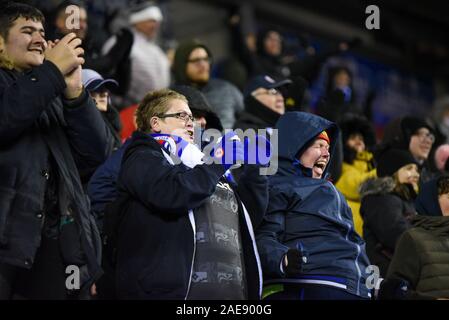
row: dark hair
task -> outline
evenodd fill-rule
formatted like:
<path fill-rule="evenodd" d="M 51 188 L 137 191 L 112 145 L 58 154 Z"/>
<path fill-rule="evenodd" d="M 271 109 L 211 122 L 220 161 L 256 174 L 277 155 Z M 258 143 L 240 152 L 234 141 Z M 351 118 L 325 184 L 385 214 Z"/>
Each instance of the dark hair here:
<path fill-rule="evenodd" d="M 438 195 L 441 195 L 449 193 L 449 176 L 443 176 L 439 178 L 438 177 L 437 183 Z"/>
<path fill-rule="evenodd" d="M 0 12 L 0 34 L 6 42 L 9 32 L 15 21 L 21 17 L 27 20 L 31 20 L 41 22 L 43 25 L 45 22 L 45 18 L 41 11 L 34 7 L 26 4 L 20 3 L 10 2 L 6 2 Z"/>

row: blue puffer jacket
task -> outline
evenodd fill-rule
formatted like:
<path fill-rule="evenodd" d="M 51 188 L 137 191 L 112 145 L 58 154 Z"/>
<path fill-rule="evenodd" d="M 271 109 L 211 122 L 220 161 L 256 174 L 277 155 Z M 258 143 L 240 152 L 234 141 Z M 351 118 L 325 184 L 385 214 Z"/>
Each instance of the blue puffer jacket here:
<path fill-rule="evenodd" d="M 330 150 L 331 156 L 339 133 L 336 125 L 316 115 L 300 112 L 289 112 L 281 117 L 276 126 L 279 131 L 279 171 L 269 179 L 270 190 L 269 207 L 263 222 L 257 231 L 257 242 L 264 274 L 265 284 L 276 283 L 308 283 L 326 285 L 344 289 L 350 293 L 365 298 L 370 297 L 370 291 L 366 285 L 366 268 L 370 264 L 365 251 L 365 243 L 354 230 L 352 213 L 345 199 L 332 183 L 324 179 L 313 179 L 311 169 L 303 168 L 295 156 L 306 149 L 318 134 L 325 130 L 330 133 L 331 145 Z M 290 248 L 298 248 L 306 258 L 301 276 L 289 280 L 281 270 L 281 261 Z"/>

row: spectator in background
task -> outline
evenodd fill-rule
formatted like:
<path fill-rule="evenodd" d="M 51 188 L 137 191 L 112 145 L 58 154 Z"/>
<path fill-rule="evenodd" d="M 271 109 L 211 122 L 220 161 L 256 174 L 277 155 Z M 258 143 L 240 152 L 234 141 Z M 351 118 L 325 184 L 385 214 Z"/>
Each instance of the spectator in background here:
<path fill-rule="evenodd" d="M 133 134 L 132 141 L 124 155 L 118 183 L 119 191 L 124 203 L 117 208 L 123 219 L 118 230 L 117 261 L 117 297 L 124 299 L 259 299 L 261 292 L 261 271 L 251 225 L 258 226 L 265 212 L 267 195 L 266 176 L 252 175 L 250 170 L 244 182 L 234 188 L 223 176 L 230 166 L 243 157 L 243 145 L 239 142 L 232 143 L 233 132 L 224 136 L 221 156 L 225 159 L 226 152 L 235 152 L 236 156 L 233 161 L 207 165 L 202 162 L 203 155 L 192 143 L 193 119 L 185 97 L 171 90 L 163 90 L 149 93 L 140 104 L 137 113 L 138 130 Z M 194 149 L 198 156 L 194 162 L 185 162 L 190 157 L 195 157 Z M 173 140 L 178 142 L 171 148 L 167 148 Z M 174 159 L 180 159 L 182 163 L 174 164 Z M 212 153 L 219 156 L 219 151 Z M 248 205 L 248 212 L 243 204 Z"/>
<path fill-rule="evenodd" d="M 412 156 L 417 164 L 420 172 L 420 184 L 424 183 L 433 178 L 432 177 L 431 170 L 428 159 L 433 144 L 435 140 L 434 131 L 432 127 L 423 120 L 419 118 L 411 116 L 406 116 L 394 120 L 385 127 L 384 134 L 380 148 L 386 148 L 390 147 L 397 148 L 408 151 Z"/>
<path fill-rule="evenodd" d="M 437 175 L 448 175 L 449 173 L 449 160 L 448 162 L 449 156 L 449 144 L 443 144 L 438 147 L 435 152 L 434 159 L 436 169 L 438 170 Z"/>
<path fill-rule="evenodd" d="M 366 285 L 366 267 L 370 264 L 365 252 L 365 243 L 354 230 L 352 214 L 342 194 L 326 179 L 328 162 L 335 147 L 335 138 L 338 134 L 336 125 L 318 116 L 301 112 L 288 112 L 281 117 L 276 125 L 279 136 L 279 171 L 269 178 L 269 200 L 267 212 L 261 225 L 257 230 L 257 242 L 264 272 L 265 295 L 268 299 L 329 300 L 360 300 L 367 299 L 372 295 Z"/>
<path fill-rule="evenodd" d="M 444 197 L 440 197 L 438 183 L 444 180 L 443 178 L 439 177 L 423 184 L 420 189 L 419 193 L 415 201 L 415 206 L 416 210 L 419 215 L 428 216 L 441 216 L 442 214 L 440 203 L 440 200 L 444 200 Z"/>
<path fill-rule="evenodd" d="M 73 32 L 65 36 L 57 44 L 45 41 L 43 24 L 45 19 L 39 10 L 25 4 L 11 3 L 4 6 L 0 12 L 0 55 L 7 66 L 0 69 L 0 263 L 0 299 L 22 298 L 29 299 L 66 299 L 69 293 L 86 298 L 95 292 L 94 282 L 101 276 L 100 262 L 101 244 L 98 232 L 89 209 L 89 203 L 82 187 L 81 180 L 90 178 L 82 173 L 89 172 L 104 161 L 112 149 L 112 140 L 97 108 L 83 87 L 81 82 L 82 42 Z M 69 265 L 79 266 L 81 290 L 67 290 L 65 269 Z"/>
<path fill-rule="evenodd" d="M 121 29 L 114 37 L 115 43 L 105 55 L 100 52 L 103 45 L 103 41 L 98 41 L 98 34 L 97 30 L 88 28 L 88 18 L 85 2 L 76 0 L 67 0 L 60 3 L 56 8 L 51 16 L 54 30 L 51 39 L 59 38 L 71 32 L 75 32 L 79 38 L 83 40 L 84 56 L 85 61 L 84 68 L 94 70 L 108 78 L 112 78 L 118 81 L 120 85 L 112 88 L 113 93 L 119 95 L 124 95 L 128 90 L 130 79 L 129 75 L 131 70 L 129 58 L 130 53 L 133 42 L 133 34 L 127 29 Z M 79 8 L 79 24 L 73 19 L 78 16 L 74 10 L 70 8 L 72 6 Z"/>
<path fill-rule="evenodd" d="M 281 115 L 285 114 L 285 104 L 282 90 L 286 88 L 291 82 L 288 78 L 280 81 L 276 81 L 268 75 L 260 75 L 250 80 L 244 92 L 245 97 L 244 101 L 245 105 L 245 110 L 239 116 L 234 126 L 234 128 L 245 130 L 250 128 L 256 130 L 260 129 L 273 128 Z"/>
<path fill-rule="evenodd" d="M 116 80 L 110 79 L 104 79 L 100 74 L 93 70 L 89 69 L 82 69 L 82 81 L 85 88 L 95 102 L 97 107 L 101 114 L 114 140 L 114 150 L 117 150 L 121 145 L 120 133 L 121 127 L 120 119 L 118 111 L 111 105 L 110 90 L 119 85 Z"/>
<path fill-rule="evenodd" d="M 435 130 L 435 146 L 437 147 L 442 144 L 449 144 L 449 97 L 445 96 L 447 97 L 440 98 L 436 100 L 431 113 L 430 119 L 429 119 Z"/>
<path fill-rule="evenodd" d="M 377 156 L 377 174 L 379 178 L 368 180 L 362 184 L 360 191 L 362 200 L 360 210 L 361 216 L 363 220 L 363 234 L 366 241 L 367 251 L 369 257 L 372 264 L 378 266 L 380 270 L 381 277 L 385 277 L 390 262 L 394 252 L 397 241 L 404 231 L 411 227 L 410 220 L 416 213 L 413 203 L 416 197 L 419 177 L 418 168 L 415 160 L 410 153 L 404 150 L 396 149 L 387 149 Z"/>
<path fill-rule="evenodd" d="M 175 84 L 180 85 L 187 85 L 195 87 L 205 95 L 214 111 L 219 117 L 224 128 L 227 129 L 233 128 L 235 121 L 236 115 L 243 111 L 243 97 L 241 92 L 232 84 L 222 79 L 210 79 L 211 58 L 212 59 L 210 50 L 202 43 L 195 41 L 187 41 L 179 45 L 176 51 L 173 68 Z"/>
<path fill-rule="evenodd" d="M 131 67 L 130 82 L 129 89 L 120 105 L 124 107 L 138 103 L 145 95 L 149 91 L 170 87 L 170 66 L 169 61 L 166 55 L 157 43 L 157 37 L 163 17 L 159 7 L 150 2 L 144 2 L 131 8 L 129 19 L 134 40 L 132 46 L 130 55 Z M 106 42 L 103 48 L 103 53 L 106 54 L 117 41 L 117 37 L 113 37 Z"/>
<path fill-rule="evenodd" d="M 341 117 L 348 113 L 355 114 L 361 114 L 358 108 L 355 104 L 355 97 L 352 85 L 352 74 L 350 70 L 343 66 L 328 69 L 328 76 L 325 95 L 317 105 L 317 114 L 331 121 L 339 121 Z"/>
<path fill-rule="evenodd" d="M 430 206 L 427 211 L 439 210 L 440 216 L 415 216 L 411 222 L 413 227 L 406 231 L 404 233 L 398 241 L 393 259 L 388 270 L 386 280 L 395 279 L 407 281 L 410 288 L 406 298 L 411 299 L 449 299 L 449 259 L 447 243 L 449 242 L 449 177 L 441 177 L 434 182 L 435 186 L 430 194 L 432 202 L 426 202 Z M 432 201 L 438 198 L 436 202 Z"/>
<path fill-rule="evenodd" d="M 359 189 L 361 184 L 368 179 L 376 177 L 376 170 L 374 166 L 374 161 L 373 154 L 369 151 L 376 143 L 374 131 L 373 127 L 366 118 L 349 114 L 342 118 L 339 124 L 342 134 L 344 156 L 344 160 L 342 168 L 342 174 L 336 185 L 337 189 L 345 196 L 352 211 L 355 229 L 359 235 L 363 236 L 363 220 L 360 215 L 360 196 Z"/>

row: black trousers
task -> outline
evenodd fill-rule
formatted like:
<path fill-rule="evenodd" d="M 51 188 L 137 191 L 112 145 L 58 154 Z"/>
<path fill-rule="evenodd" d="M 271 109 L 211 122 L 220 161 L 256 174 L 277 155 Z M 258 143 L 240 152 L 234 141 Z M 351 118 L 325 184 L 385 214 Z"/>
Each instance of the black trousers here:
<path fill-rule="evenodd" d="M 48 238 L 43 235 L 41 245 L 38 249 L 32 269 L 25 269 L 0 262 L 0 300 L 21 299 L 44 300 L 63 300 L 69 298 L 65 285 L 66 277 L 64 265 L 61 256 L 58 239 L 52 239 Z"/>

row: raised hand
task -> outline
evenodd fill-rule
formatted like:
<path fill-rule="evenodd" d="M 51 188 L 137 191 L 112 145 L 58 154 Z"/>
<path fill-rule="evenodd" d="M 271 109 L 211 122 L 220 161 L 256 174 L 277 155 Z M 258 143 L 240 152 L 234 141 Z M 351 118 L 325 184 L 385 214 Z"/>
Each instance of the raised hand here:
<path fill-rule="evenodd" d="M 70 73 L 75 69 L 84 64 L 84 59 L 82 56 L 84 53 L 84 49 L 80 47 L 82 40 L 76 37 L 75 33 L 69 33 L 60 40 L 55 42 L 49 41 L 48 45 L 45 51 L 45 58 L 55 64 L 64 76 Z"/>

